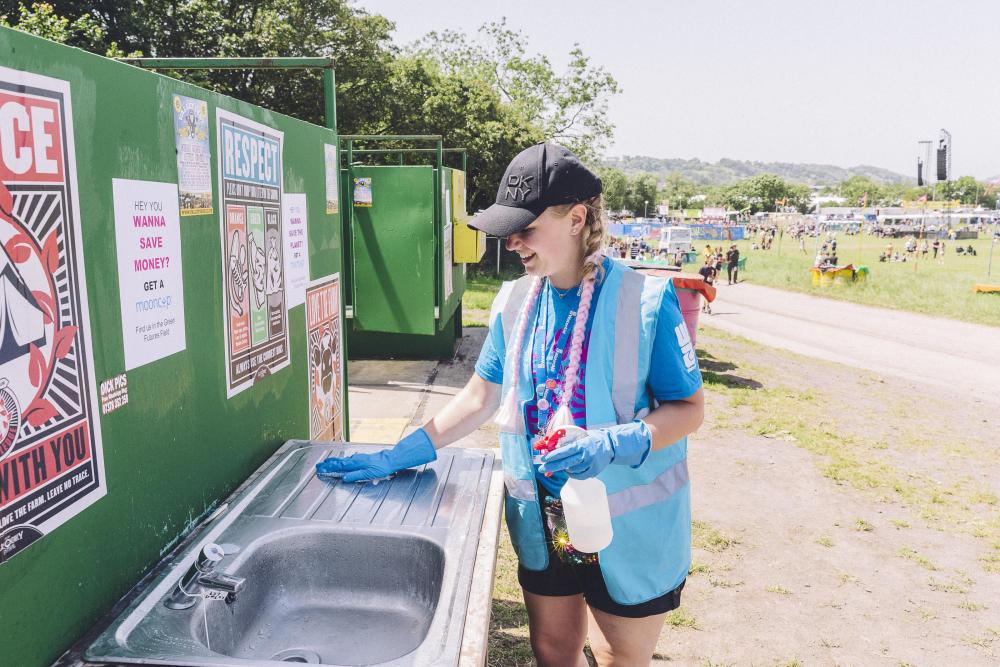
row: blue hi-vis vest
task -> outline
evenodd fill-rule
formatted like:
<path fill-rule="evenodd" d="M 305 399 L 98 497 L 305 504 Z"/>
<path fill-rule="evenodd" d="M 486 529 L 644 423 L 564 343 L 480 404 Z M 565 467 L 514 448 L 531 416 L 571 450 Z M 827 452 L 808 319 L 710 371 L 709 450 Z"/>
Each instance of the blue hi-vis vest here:
<path fill-rule="evenodd" d="M 599 563 L 610 594 L 618 604 L 637 605 L 675 589 L 685 578 L 690 567 L 691 515 L 685 437 L 668 447 L 650 452 L 639 468 L 611 464 L 597 476 L 607 488 L 614 535 L 611 544 L 599 553 Z M 599 297 L 592 307 L 596 309 L 589 341 L 585 380 L 587 427 L 593 429 L 631 421 L 648 413 L 654 402 L 647 388 L 653 341 L 661 299 L 674 297 L 665 279 L 645 276 L 611 260 Z M 505 515 L 514 548 L 524 568 L 541 572 L 549 566 L 549 549 L 544 533 L 529 439 L 524 430 L 520 434 L 500 433 L 506 491 Z M 504 283 L 494 302 L 490 325 L 502 324 L 505 361 L 502 395 L 510 388 L 514 372 L 520 372 L 517 395 L 522 425 L 525 405 L 532 397 L 533 385 L 530 378 L 530 336 L 525 336 L 521 367 L 514 370 L 508 343 L 517 327 L 516 321 L 530 284 L 530 277 Z M 538 306 L 529 316 L 528 332 L 537 324 Z"/>

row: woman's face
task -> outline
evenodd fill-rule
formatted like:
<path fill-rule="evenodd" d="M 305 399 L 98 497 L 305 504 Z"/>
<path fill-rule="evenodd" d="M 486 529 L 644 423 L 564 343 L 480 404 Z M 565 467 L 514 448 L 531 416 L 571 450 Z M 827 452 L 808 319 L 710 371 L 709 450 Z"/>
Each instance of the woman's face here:
<path fill-rule="evenodd" d="M 567 277 L 576 277 L 582 265 L 582 252 L 581 233 L 585 224 L 587 211 L 586 206 L 578 205 L 572 208 L 568 214 L 560 215 L 553 207 L 549 208 L 525 229 L 508 237 L 506 241 L 507 249 L 516 252 L 520 257 L 527 274 L 538 277 L 552 276 Z"/>

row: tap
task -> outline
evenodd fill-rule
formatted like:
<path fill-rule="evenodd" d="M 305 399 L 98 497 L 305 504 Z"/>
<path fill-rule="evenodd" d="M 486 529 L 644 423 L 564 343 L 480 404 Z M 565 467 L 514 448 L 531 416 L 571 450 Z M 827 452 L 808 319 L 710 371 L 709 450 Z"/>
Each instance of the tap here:
<path fill-rule="evenodd" d="M 214 571 L 217 565 L 228 552 L 220 546 L 210 542 L 202 550 L 195 562 L 180 580 L 164 603 L 169 609 L 182 610 L 194 606 L 200 598 L 226 599 L 242 590 L 246 582 L 245 578 Z"/>

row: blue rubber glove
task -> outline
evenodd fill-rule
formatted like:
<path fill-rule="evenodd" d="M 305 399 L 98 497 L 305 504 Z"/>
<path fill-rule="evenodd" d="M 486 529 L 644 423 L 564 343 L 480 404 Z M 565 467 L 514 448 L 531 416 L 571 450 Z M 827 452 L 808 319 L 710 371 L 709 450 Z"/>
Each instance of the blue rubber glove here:
<path fill-rule="evenodd" d="M 356 453 L 348 457 L 330 457 L 316 464 L 317 475 L 342 475 L 343 482 L 354 482 L 385 478 L 404 469 L 419 466 L 436 460 L 436 451 L 432 442 L 424 429 L 420 428 L 404 438 L 396 446 L 373 453 Z"/>
<path fill-rule="evenodd" d="M 635 467 L 643 462 L 651 447 L 651 433 L 647 425 L 641 419 L 629 423 L 587 431 L 587 436 L 557 448 L 542 457 L 542 464 L 539 469 L 542 473 L 564 471 L 574 478 L 585 479 L 596 476 L 610 464 L 627 465 Z"/>

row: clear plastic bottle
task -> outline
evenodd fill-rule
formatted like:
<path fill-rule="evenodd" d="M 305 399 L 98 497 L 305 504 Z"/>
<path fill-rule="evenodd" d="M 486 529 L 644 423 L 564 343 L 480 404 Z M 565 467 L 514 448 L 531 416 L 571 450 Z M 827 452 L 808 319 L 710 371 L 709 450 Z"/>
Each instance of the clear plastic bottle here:
<path fill-rule="evenodd" d="M 560 495 L 564 512 L 570 541 L 576 550 L 586 553 L 596 553 L 607 547 L 612 542 L 613 532 L 606 488 L 603 482 L 596 478 L 581 480 L 570 477 L 562 488 Z M 575 426 L 565 426 L 566 434 L 559 442 L 560 447 L 586 435 L 586 430 Z"/>

